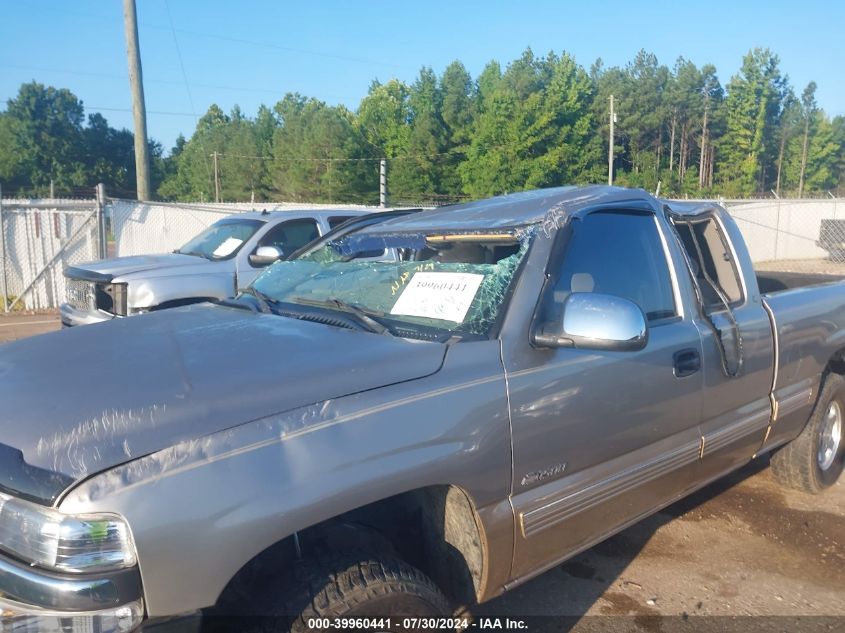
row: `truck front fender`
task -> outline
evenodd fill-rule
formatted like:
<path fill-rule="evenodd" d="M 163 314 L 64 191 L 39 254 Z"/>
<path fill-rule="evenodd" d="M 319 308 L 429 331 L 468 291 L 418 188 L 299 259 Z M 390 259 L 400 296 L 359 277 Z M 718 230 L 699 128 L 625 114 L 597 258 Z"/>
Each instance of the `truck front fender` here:
<path fill-rule="evenodd" d="M 160 276 L 146 279 L 128 281 L 128 311 L 149 310 L 165 303 L 195 298 L 222 299 L 236 295 L 234 273 L 216 273 Z"/>
<path fill-rule="evenodd" d="M 450 348 L 442 369 L 431 376 L 308 406 L 179 444 L 95 476 L 68 493 L 60 504 L 62 510 L 74 512 L 116 511 L 127 519 L 136 544 L 148 611 L 152 615 L 168 615 L 212 606 L 236 572 L 261 552 L 291 535 L 348 512 L 415 489 L 454 485 L 465 491 L 475 504 L 487 542 L 484 581 L 487 586 L 502 586 L 509 575 L 513 549 L 513 516 L 508 506 L 511 483 L 511 451 L 506 388 L 498 340 L 457 343 Z"/>

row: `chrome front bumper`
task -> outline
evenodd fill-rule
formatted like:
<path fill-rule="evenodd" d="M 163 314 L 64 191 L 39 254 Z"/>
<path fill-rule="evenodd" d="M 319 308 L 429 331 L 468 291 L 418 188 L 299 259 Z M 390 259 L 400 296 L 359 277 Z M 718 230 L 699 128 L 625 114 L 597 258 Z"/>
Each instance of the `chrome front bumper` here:
<path fill-rule="evenodd" d="M 63 327 L 72 327 L 82 325 L 86 325 L 108 321 L 118 317 L 112 314 L 99 310 L 84 310 L 74 307 L 67 303 L 62 303 L 59 310 L 61 321 Z"/>
<path fill-rule="evenodd" d="M 140 576 L 137 568 L 96 575 L 81 575 L 57 574 L 36 569 L 0 555 L 0 630 L 4 633 L 28 633 L 32 631 L 55 632 L 73 632 L 77 631 L 128 632 L 140 626 L 144 613 Z"/>

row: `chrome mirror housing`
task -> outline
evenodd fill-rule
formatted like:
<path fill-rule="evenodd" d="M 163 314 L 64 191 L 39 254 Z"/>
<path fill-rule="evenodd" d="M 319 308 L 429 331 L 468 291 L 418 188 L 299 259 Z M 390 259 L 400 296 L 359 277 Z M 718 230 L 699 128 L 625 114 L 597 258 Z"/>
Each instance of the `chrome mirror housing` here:
<path fill-rule="evenodd" d="M 281 259 L 284 255 L 280 249 L 274 246 L 260 246 L 249 258 L 250 264 L 257 267 L 270 265 Z"/>
<path fill-rule="evenodd" d="M 533 335 L 534 345 L 545 347 L 574 347 L 578 348 L 623 351 L 636 351 L 644 348 L 648 340 L 648 330 L 645 317 L 641 308 L 631 301 L 620 297 L 590 292 L 576 292 L 568 295 L 563 303 L 562 320 L 559 324 L 552 324 L 559 332 L 551 333 L 544 330 Z"/>

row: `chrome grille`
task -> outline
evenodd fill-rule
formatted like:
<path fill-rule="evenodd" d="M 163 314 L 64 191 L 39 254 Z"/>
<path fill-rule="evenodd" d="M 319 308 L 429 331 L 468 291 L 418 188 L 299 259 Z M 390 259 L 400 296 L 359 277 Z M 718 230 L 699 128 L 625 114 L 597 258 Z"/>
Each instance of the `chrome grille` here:
<path fill-rule="evenodd" d="M 89 310 L 93 307 L 94 291 L 94 283 L 78 279 L 66 278 L 66 300 L 72 307 L 83 310 Z"/>

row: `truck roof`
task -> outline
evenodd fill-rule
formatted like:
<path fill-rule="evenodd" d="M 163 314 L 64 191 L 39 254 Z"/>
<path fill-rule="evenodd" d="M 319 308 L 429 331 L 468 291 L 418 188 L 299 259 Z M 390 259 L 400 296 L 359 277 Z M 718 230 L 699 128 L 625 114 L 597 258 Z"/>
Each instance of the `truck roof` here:
<path fill-rule="evenodd" d="M 515 227 L 540 223 L 546 220 L 552 215 L 571 215 L 585 208 L 601 205 L 631 201 L 641 208 L 644 203 L 656 209 L 658 201 L 644 190 L 598 185 L 549 188 L 514 193 L 466 203 L 441 207 L 387 221 L 371 228 L 375 232 L 449 230 L 468 231 Z"/>
<path fill-rule="evenodd" d="M 264 221 L 285 217 L 312 217 L 319 218 L 350 215 L 348 216 L 356 216 L 368 214 L 379 211 L 376 209 L 352 208 L 311 209 L 305 208 L 300 209 L 293 208 L 268 211 L 258 211 L 236 212 L 221 219 L 235 218 L 236 219 L 256 219 Z"/>
<path fill-rule="evenodd" d="M 660 203 L 669 207 L 673 214 L 681 216 L 696 216 L 717 209 L 723 209 L 720 205 L 713 201 L 701 200 L 681 201 L 664 199 L 660 199 Z"/>

